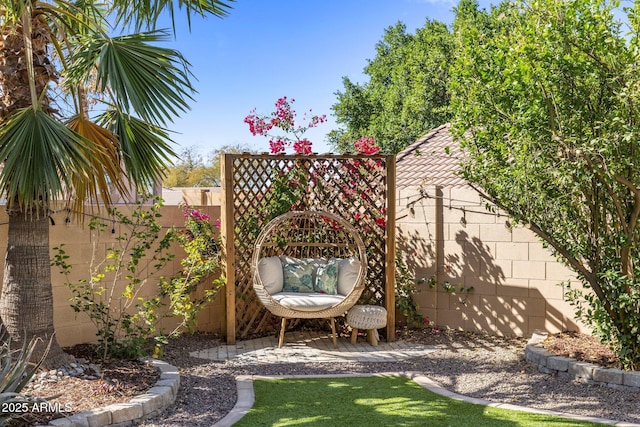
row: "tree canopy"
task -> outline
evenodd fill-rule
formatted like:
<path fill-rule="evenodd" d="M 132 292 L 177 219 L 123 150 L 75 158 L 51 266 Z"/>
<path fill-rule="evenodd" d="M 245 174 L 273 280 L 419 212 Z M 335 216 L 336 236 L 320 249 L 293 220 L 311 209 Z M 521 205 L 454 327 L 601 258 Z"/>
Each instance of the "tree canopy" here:
<path fill-rule="evenodd" d="M 253 152 L 250 148 L 242 144 L 235 145 L 226 145 L 215 149 L 208 154 L 206 162 L 201 155 L 198 154 L 195 146 L 187 147 L 181 151 L 175 164 L 167 169 L 166 177 L 163 182 L 163 187 L 203 187 L 220 186 L 221 170 L 220 160 L 223 153 L 234 153 Z"/>
<path fill-rule="evenodd" d="M 480 11 L 474 0 L 464 0 L 458 7 L 454 26 L 457 57 L 451 72 L 453 128 L 468 156 L 463 163 L 463 175 L 491 200 L 539 235 L 578 275 L 587 290 L 574 289 L 567 294 L 576 306 L 578 315 L 589 322 L 598 334 L 613 345 L 626 369 L 640 369 L 640 159 L 638 142 L 640 137 L 640 89 L 636 73 L 640 64 L 638 3 L 626 10 L 628 33 L 615 13 L 617 4 L 606 0 L 540 0 L 505 2 L 488 12 Z"/>
<path fill-rule="evenodd" d="M 363 136 L 373 137 L 383 152 L 396 153 L 436 126 L 446 123 L 449 119 L 448 105 L 449 101 L 447 86 L 449 79 L 449 63 L 453 55 L 453 38 L 446 25 L 437 21 L 427 20 L 424 26 L 412 34 L 407 33 L 405 25 L 401 23 L 388 27 L 377 45 L 375 59 L 369 60 L 363 72 L 370 79 L 362 84 L 353 82 L 347 77 L 343 78 L 344 89 L 335 93 L 338 99 L 332 108 L 337 124 L 344 126 L 330 132 L 328 139 L 339 152 L 353 151 L 352 142 Z"/>

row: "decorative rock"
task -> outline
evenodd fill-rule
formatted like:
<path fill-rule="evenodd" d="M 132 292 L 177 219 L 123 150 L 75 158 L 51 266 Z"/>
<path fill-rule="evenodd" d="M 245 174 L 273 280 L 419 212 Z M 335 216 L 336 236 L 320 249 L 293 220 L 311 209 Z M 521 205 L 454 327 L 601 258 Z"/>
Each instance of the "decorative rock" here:
<path fill-rule="evenodd" d="M 49 384 L 54 383 L 67 376 L 73 377 L 77 377 L 89 380 L 97 380 L 103 373 L 97 364 L 88 364 L 82 359 L 76 359 L 76 362 L 69 363 L 68 365 L 61 368 L 38 373 L 26 387 L 25 391 L 41 389 L 44 384 Z M 86 363 L 79 363 L 83 361 Z"/>

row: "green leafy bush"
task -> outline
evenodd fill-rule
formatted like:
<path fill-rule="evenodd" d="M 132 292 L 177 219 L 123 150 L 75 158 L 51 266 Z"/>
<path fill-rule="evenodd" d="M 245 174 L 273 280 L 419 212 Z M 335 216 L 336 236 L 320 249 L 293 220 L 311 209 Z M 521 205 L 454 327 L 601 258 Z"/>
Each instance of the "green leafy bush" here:
<path fill-rule="evenodd" d="M 188 206 L 184 207 L 185 229 L 171 227 L 163 238 L 159 237 L 163 227 L 159 224 L 161 199 L 154 199 L 154 203 L 147 205 L 144 200 L 138 203 L 129 216 L 116 209 L 109 210 L 113 223 L 109 226 L 107 218 L 93 217 L 88 226 L 94 234 L 94 253 L 89 268 L 89 278 L 73 282 L 70 276 L 72 268 L 68 261 L 69 257 L 62 246 L 54 248 L 55 254 L 52 264 L 60 269 L 65 278 L 65 283 L 72 292 L 71 307 L 78 313 L 85 313 L 97 328 L 98 350 L 104 360 L 110 357 L 122 358 L 139 356 L 150 352 L 147 344 L 152 336 L 155 341 L 154 355 L 159 355 L 167 337 L 177 335 L 186 329 L 192 332 L 195 326 L 197 313 L 208 303 L 214 299 L 223 281 L 217 278 L 213 279 L 213 289 L 205 289 L 202 296 L 196 296 L 195 292 L 201 283 L 218 272 L 220 267 L 218 238 L 207 216 Z M 176 257 L 169 251 L 173 243 L 179 244 L 187 254 L 181 262 L 183 269 L 172 277 L 159 276 L 158 272 Z M 99 243 L 106 233 L 115 234 L 115 222 L 120 225 L 121 231 L 115 238 L 115 243 L 108 247 L 104 256 L 98 253 Z M 179 318 L 180 322 L 173 330 L 166 332 L 160 326 L 161 320 L 167 317 Z M 158 290 L 153 297 L 141 297 L 141 291 L 152 279 Z"/>

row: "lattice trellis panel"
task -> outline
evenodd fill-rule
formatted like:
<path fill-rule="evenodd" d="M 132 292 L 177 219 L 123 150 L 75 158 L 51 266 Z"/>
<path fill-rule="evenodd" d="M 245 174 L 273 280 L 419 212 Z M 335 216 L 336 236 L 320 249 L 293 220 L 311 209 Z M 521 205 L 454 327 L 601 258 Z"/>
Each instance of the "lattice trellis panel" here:
<path fill-rule="evenodd" d="M 365 289 L 359 303 L 387 306 L 391 322 L 394 318 L 394 284 L 395 176 L 395 158 L 390 156 L 310 155 L 269 155 L 233 154 L 223 156 L 223 192 L 222 233 L 225 240 L 227 288 L 227 342 L 234 342 L 236 338 L 243 338 L 272 331 L 279 322 L 263 307 L 253 290 L 251 263 L 256 238 L 269 221 L 281 214 L 293 210 L 326 210 L 349 220 L 357 229 L 367 248 L 368 272 Z M 392 331 L 388 335 L 388 340 L 393 338 Z"/>

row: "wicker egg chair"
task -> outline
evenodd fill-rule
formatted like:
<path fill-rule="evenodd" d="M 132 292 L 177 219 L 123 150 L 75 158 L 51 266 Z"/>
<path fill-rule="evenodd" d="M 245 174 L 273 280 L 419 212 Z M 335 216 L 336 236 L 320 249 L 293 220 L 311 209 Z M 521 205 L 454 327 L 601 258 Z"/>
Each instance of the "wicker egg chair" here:
<path fill-rule="evenodd" d="M 363 241 L 354 227 L 343 218 L 330 212 L 329 211 L 292 211 L 279 216 L 268 223 L 256 240 L 252 261 L 253 287 L 262 304 L 274 315 L 282 318 L 279 340 L 279 348 L 283 345 L 287 319 L 317 319 L 324 318 L 330 321 L 334 348 L 337 347 L 335 317 L 343 315 L 357 302 L 364 288 L 367 271 L 366 249 Z M 274 278 L 264 272 L 261 262 L 267 259 L 276 260 L 291 259 L 315 260 L 320 263 L 337 262 L 338 290 L 334 296 L 321 293 L 288 294 L 284 292 L 276 293 L 269 283 Z M 303 300 L 302 307 L 289 301 L 285 294 L 299 301 Z M 276 276 L 283 273 L 275 271 L 271 276 Z M 314 301 L 323 301 L 316 306 Z"/>

